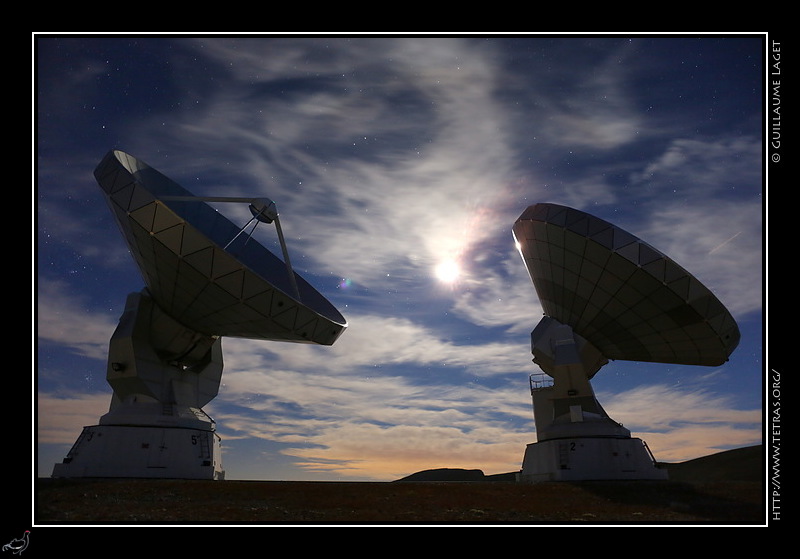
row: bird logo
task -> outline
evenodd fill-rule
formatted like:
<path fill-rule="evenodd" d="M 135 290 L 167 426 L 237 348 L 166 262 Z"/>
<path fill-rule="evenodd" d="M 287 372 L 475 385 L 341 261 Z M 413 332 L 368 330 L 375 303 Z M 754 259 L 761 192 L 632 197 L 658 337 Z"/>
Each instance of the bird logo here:
<path fill-rule="evenodd" d="M 29 541 L 29 537 L 30 531 L 26 529 L 22 538 L 16 538 L 2 547 L 2 551 L 11 551 L 15 554 L 20 554 L 27 548 Z"/>

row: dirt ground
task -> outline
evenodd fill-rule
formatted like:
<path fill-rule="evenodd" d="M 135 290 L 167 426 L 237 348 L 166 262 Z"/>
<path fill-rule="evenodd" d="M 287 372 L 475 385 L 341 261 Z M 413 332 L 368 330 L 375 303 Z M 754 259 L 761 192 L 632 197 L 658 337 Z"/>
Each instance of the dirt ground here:
<path fill-rule="evenodd" d="M 762 482 L 722 481 L 699 483 L 660 481 L 559 482 L 532 484 L 509 482 L 403 482 L 369 483 L 246 481 L 41 479 L 36 481 L 34 520 L 37 525 L 206 525 L 210 524 L 267 525 L 398 525 L 414 524 L 487 525 L 546 524 L 665 524 L 763 525 L 766 517 Z"/>

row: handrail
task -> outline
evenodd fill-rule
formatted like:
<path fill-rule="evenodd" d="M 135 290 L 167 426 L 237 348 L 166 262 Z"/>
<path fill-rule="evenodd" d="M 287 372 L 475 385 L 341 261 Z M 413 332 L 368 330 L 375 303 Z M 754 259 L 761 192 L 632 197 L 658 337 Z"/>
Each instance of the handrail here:
<path fill-rule="evenodd" d="M 658 463 L 655 458 L 655 457 L 647 444 L 644 440 L 641 440 L 641 441 L 643 445 L 650 457 L 654 465 L 657 465 Z"/>
<path fill-rule="evenodd" d="M 532 373 L 529 377 L 529 381 L 531 392 L 532 392 L 553 386 L 554 382 L 553 378 L 548 375 L 544 373 Z"/>

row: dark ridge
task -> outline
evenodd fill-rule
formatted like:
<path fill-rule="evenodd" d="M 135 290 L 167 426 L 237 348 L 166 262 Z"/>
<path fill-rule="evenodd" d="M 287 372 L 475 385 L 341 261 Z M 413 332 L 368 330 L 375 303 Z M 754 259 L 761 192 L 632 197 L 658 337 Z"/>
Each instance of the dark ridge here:
<path fill-rule="evenodd" d="M 663 463 L 659 465 L 667 468 L 670 481 L 677 481 L 695 483 L 700 483 L 722 481 L 759 481 L 765 479 L 765 465 L 763 444 L 729 450 L 687 461 L 678 463 Z"/>
<path fill-rule="evenodd" d="M 764 464 L 763 445 L 752 446 L 729 450 L 679 463 L 659 463 L 659 467 L 668 469 L 670 481 L 697 483 L 721 481 L 758 481 L 764 479 Z M 495 474 L 486 476 L 481 469 L 438 468 L 420 471 L 395 481 L 404 482 L 411 481 L 415 482 L 492 481 L 515 481 L 517 472 Z"/>
<path fill-rule="evenodd" d="M 471 482 L 480 481 L 486 481 L 487 479 L 483 472 L 478 469 L 464 469 L 440 468 L 420 471 L 395 481 L 402 482 L 429 482 L 433 481 L 438 482 L 471 481 Z"/>

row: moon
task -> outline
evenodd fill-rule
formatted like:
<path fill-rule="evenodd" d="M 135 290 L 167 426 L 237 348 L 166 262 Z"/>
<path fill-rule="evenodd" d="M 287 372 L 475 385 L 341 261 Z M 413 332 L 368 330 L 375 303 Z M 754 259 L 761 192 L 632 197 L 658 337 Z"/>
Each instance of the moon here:
<path fill-rule="evenodd" d="M 460 268 L 458 264 L 455 260 L 445 260 L 438 265 L 435 270 L 436 277 L 441 281 L 445 283 L 452 283 L 456 281 L 460 274 Z"/>

